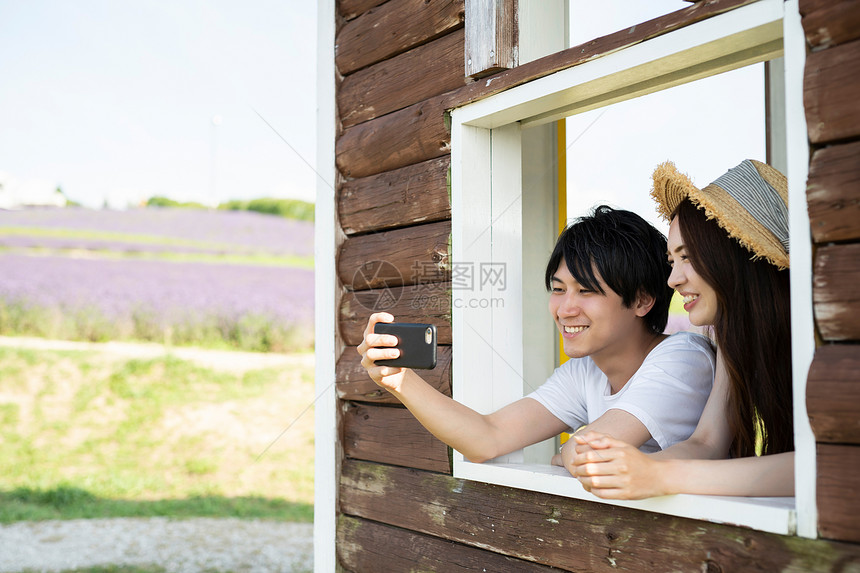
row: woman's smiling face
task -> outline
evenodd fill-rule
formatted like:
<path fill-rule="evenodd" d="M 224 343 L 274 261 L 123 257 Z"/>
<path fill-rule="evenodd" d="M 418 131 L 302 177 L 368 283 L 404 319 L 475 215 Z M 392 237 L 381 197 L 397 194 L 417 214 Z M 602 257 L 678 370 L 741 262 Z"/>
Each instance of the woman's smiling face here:
<path fill-rule="evenodd" d="M 667 246 L 668 250 L 668 260 L 673 269 L 668 280 L 669 286 L 676 290 L 683 298 L 685 310 L 689 313 L 689 319 L 692 324 L 698 326 L 714 325 L 717 308 L 717 296 L 714 290 L 695 270 L 687 254 L 687 250 L 680 230 L 677 215 L 672 221 L 669 229 Z"/>

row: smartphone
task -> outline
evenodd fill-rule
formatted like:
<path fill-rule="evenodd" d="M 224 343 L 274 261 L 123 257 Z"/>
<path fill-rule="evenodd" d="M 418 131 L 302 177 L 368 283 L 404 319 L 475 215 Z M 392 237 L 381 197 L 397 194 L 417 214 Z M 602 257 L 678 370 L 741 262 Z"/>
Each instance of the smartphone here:
<path fill-rule="evenodd" d="M 391 334 L 398 338 L 397 348 L 401 350 L 401 355 L 395 359 L 376 360 L 376 364 L 381 365 L 419 369 L 432 369 L 436 367 L 437 344 L 436 328 L 434 324 L 416 323 L 375 323 L 374 332 L 378 334 Z"/>

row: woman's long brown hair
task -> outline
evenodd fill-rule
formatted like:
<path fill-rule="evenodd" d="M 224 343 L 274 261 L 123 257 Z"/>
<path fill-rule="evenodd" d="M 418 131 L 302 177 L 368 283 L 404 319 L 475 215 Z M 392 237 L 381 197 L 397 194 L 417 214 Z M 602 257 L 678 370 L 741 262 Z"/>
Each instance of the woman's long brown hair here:
<path fill-rule="evenodd" d="M 756 439 L 761 438 L 761 455 L 793 451 L 793 426 L 789 284 L 789 270 L 781 271 L 764 259 L 752 260 L 753 255 L 732 238 L 713 220 L 689 201 L 685 199 L 676 210 L 681 233 L 692 267 L 716 291 L 717 307 L 713 333 L 724 360 L 730 382 L 728 410 L 729 423 L 733 438 L 730 451 L 733 457 L 756 456 Z"/>

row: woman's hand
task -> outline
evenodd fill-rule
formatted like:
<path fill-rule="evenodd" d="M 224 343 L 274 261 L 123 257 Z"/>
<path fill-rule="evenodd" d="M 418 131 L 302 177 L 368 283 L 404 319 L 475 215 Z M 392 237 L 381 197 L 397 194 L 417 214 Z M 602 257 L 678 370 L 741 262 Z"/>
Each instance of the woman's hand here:
<path fill-rule="evenodd" d="M 595 432 L 587 432 L 581 435 L 575 435 L 570 439 L 576 443 L 576 452 L 571 464 L 565 464 L 578 479 L 586 490 L 601 498 L 610 499 L 639 499 L 669 494 L 662 476 L 668 463 L 651 458 L 631 445 L 606 435 Z"/>
<path fill-rule="evenodd" d="M 358 353 L 362 356 L 361 364 L 366 370 L 375 383 L 381 387 L 393 392 L 398 392 L 405 376 L 406 369 L 398 367 L 380 366 L 375 365 L 375 360 L 392 359 L 399 357 L 401 351 L 395 347 L 399 341 L 395 335 L 374 333 L 374 325 L 379 322 L 390 323 L 394 321 L 393 315 L 386 313 L 374 313 L 370 317 L 364 333 L 363 341 L 357 348 Z"/>

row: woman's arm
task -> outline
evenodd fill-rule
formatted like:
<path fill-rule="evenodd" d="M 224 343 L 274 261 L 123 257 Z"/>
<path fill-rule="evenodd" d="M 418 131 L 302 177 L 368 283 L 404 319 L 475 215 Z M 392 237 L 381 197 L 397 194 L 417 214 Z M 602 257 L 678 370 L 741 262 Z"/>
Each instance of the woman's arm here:
<path fill-rule="evenodd" d="M 731 438 L 726 416 L 728 389 L 728 379 L 721 356 L 718 351 L 714 386 L 696 429 L 690 438 L 658 453 L 646 455 L 628 444 L 605 435 L 593 433 L 577 434 L 573 438 L 576 442 L 576 455 L 573 462 L 575 473 L 585 488 L 600 497 L 611 499 L 634 499 L 680 493 L 746 496 L 789 496 L 794 494 L 794 453 L 733 459 L 719 459 L 727 457 Z"/>
<path fill-rule="evenodd" d="M 623 442 L 605 436 L 587 435 L 573 439 L 588 438 L 594 449 L 578 455 L 575 464 L 578 478 L 585 488 L 599 497 L 610 499 L 635 499 L 680 493 L 743 496 L 794 496 L 794 452 L 757 457 L 715 460 L 679 459 L 656 459 Z"/>

